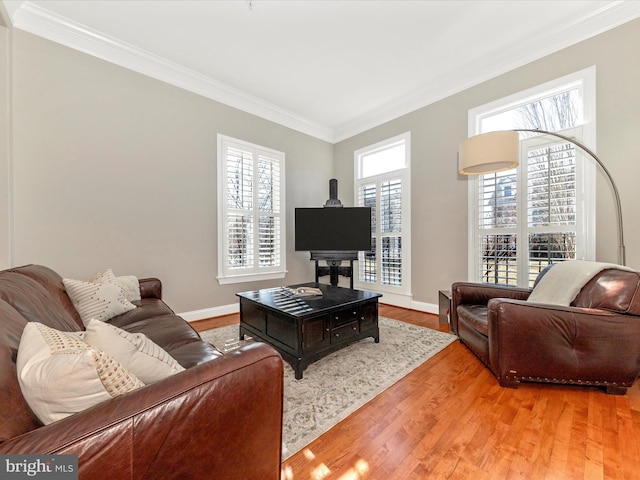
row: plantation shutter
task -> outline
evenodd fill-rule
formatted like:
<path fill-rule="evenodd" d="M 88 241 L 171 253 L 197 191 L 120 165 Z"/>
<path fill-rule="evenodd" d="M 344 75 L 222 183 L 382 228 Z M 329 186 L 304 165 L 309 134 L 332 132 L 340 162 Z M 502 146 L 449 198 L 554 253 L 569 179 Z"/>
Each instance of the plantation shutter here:
<path fill-rule="evenodd" d="M 524 140 L 523 146 L 527 154 L 527 202 L 526 206 L 528 245 L 528 283 L 532 286 L 539 271 L 552 263 L 576 258 L 576 228 L 577 210 L 576 187 L 576 150 L 572 144 L 564 142 L 552 142 L 542 147 L 530 146 L 531 141 Z"/>
<path fill-rule="evenodd" d="M 219 257 L 219 278 L 244 277 L 247 281 L 255 279 L 249 276 L 277 272 L 284 273 L 284 237 L 283 194 L 284 158 L 283 154 L 227 137 L 220 136 L 220 151 L 224 162 L 219 167 L 219 182 L 225 193 L 219 212 L 224 222 L 224 229 L 221 236 L 222 253 Z"/>
<path fill-rule="evenodd" d="M 378 270 L 377 263 L 376 247 L 377 243 L 377 196 L 378 188 L 376 183 L 367 183 L 359 185 L 357 205 L 371 208 L 372 245 L 371 250 L 364 252 L 362 260 L 359 263 L 359 277 L 362 282 L 376 283 Z"/>
<path fill-rule="evenodd" d="M 372 249 L 364 254 L 364 258 L 360 263 L 360 281 L 375 283 L 379 280 L 382 285 L 402 286 L 402 236 L 403 205 L 402 178 L 396 178 L 379 180 L 373 183 L 369 182 L 361 184 L 358 191 L 358 206 L 371 207 L 372 217 Z"/>
<path fill-rule="evenodd" d="M 382 284 L 389 285 L 397 286 L 402 285 L 402 181 L 399 177 L 390 180 L 381 182 L 380 187 L 380 218 L 381 262 Z"/>
<path fill-rule="evenodd" d="M 259 230 L 258 255 L 260 267 L 273 267 L 280 264 L 280 238 L 278 234 L 280 230 L 280 164 L 275 160 L 264 155 L 259 155 L 258 162 L 258 193 L 259 215 Z"/>
<path fill-rule="evenodd" d="M 226 225 L 228 242 L 227 253 L 227 268 L 231 269 L 238 268 L 252 268 L 254 263 L 253 254 L 253 218 L 251 214 L 253 207 L 252 181 L 253 177 L 253 156 L 251 152 L 240 150 L 229 146 L 227 150 L 227 206 Z"/>
<path fill-rule="evenodd" d="M 517 178 L 515 168 L 506 171 L 484 175 L 479 179 L 478 198 L 478 230 L 480 234 L 480 239 L 478 243 L 480 250 L 478 257 L 481 262 L 480 270 L 483 274 L 482 282 L 512 285 L 517 285 Z"/>

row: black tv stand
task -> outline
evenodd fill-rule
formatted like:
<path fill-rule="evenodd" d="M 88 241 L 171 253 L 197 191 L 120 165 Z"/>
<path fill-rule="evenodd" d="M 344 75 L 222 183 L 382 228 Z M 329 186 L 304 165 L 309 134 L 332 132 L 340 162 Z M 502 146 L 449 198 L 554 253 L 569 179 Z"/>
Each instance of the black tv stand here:
<path fill-rule="evenodd" d="M 317 283 L 320 277 L 330 275 L 330 284 L 333 286 L 338 286 L 338 277 L 342 276 L 350 278 L 350 288 L 353 289 L 353 262 L 358 259 L 358 251 L 310 251 L 311 260 L 315 261 L 315 282 Z M 325 261 L 327 266 L 320 266 L 318 261 Z M 348 261 L 350 266 L 342 266 L 342 261 Z"/>

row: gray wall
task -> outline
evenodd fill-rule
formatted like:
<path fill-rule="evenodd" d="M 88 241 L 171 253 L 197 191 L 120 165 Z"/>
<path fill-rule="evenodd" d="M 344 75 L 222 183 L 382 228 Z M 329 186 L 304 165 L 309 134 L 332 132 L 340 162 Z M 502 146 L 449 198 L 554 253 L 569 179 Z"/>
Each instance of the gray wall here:
<path fill-rule="evenodd" d="M 234 292 L 284 284 L 313 280 L 313 270 L 307 254 L 293 252 L 293 206 L 321 206 L 328 197 L 328 183 L 332 175 L 332 145 L 314 138 L 21 31 L 13 30 L 13 112 L 14 264 L 37 263 L 48 265 L 69 278 L 87 279 L 100 270 L 111 267 L 117 275 L 159 276 L 163 281 L 166 300 L 178 313 L 237 303 Z M 217 281 L 217 229 L 216 164 L 218 132 L 281 151 L 286 153 L 287 255 L 288 275 L 284 280 L 220 286 Z"/>
<path fill-rule="evenodd" d="M 596 65 L 597 99 L 597 153 L 612 173 L 619 189 L 622 203 L 627 251 L 627 265 L 640 270 L 640 234 L 638 182 L 640 171 L 637 143 L 640 106 L 640 59 L 628 49 L 633 45 L 640 45 L 640 19 L 622 26 L 423 108 L 335 145 L 334 156 L 336 176 L 341 182 L 346 199 L 345 186 L 350 185 L 349 195 L 353 196 L 353 150 L 408 131 L 412 134 L 412 285 L 414 303 L 437 304 L 437 290 L 447 288 L 453 281 L 467 280 L 467 184 L 468 180 L 457 173 L 457 150 L 459 142 L 467 137 L 468 110 L 475 107 L 591 66 Z M 617 247 L 615 214 L 611 189 L 600 171 L 597 180 L 597 225 L 596 252 L 597 260 L 617 263 Z"/>

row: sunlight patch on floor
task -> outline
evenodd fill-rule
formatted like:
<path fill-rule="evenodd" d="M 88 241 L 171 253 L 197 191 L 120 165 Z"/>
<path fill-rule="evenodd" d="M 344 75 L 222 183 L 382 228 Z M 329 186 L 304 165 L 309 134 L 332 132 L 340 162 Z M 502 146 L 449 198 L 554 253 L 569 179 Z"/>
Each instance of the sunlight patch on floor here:
<path fill-rule="evenodd" d="M 355 466 L 348 471 L 337 480 L 359 480 L 363 478 L 365 474 L 369 472 L 369 464 L 365 460 L 361 459 L 356 462 Z"/>
<path fill-rule="evenodd" d="M 363 459 L 360 459 L 355 462 L 354 466 L 336 480 L 361 480 L 369 471 L 369 463 Z M 316 466 L 312 466 L 311 469 L 309 479 L 312 480 L 323 480 L 331 474 L 331 470 L 323 463 L 320 463 Z M 306 480 L 300 476 L 296 479 L 291 466 L 287 465 L 282 468 L 281 475 L 281 480 Z M 306 459 L 310 461 L 315 460 L 316 456 L 309 448 L 303 450 L 303 454 Z"/>

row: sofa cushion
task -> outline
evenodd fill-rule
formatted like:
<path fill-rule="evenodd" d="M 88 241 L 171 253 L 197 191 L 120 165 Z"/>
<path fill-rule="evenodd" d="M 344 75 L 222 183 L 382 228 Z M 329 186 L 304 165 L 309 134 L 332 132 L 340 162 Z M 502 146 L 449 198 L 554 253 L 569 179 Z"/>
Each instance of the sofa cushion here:
<path fill-rule="evenodd" d="M 22 332 L 27 322 L 12 306 L 0 300 L 0 366 L 0 406 L 0 443 L 4 441 L 37 428 L 42 425 L 36 416 L 32 412 L 22 394 L 17 376 L 15 363 Z"/>
<path fill-rule="evenodd" d="M 55 293 L 52 293 L 35 280 L 23 274 L 9 271 L 0 274 L 0 298 L 12 306 L 28 321 L 37 321 L 56 329 L 64 331 L 75 331 L 79 329 L 78 324 L 57 299 Z"/>
<path fill-rule="evenodd" d="M 25 326 L 19 346 L 16 366 L 20 385 L 25 399 L 33 411 L 44 424 L 48 424 L 88 408 L 109 399 L 126 393 L 144 385 L 135 375 L 125 369 L 117 360 L 105 353 L 85 343 L 77 333 L 59 331 L 37 322 L 30 322 Z"/>
<path fill-rule="evenodd" d="M 154 342 L 166 350 L 170 353 L 171 348 L 194 341 L 201 341 L 199 334 L 182 318 L 174 314 L 162 315 L 130 323 L 128 321 L 125 325 L 121 325 L 119 321 L 122 316 L 116 317 L 108 322 L 131 333 L 143 333 Z"/>
<path fill-rule="evenodd" d="M 62 308 L 73 318 L 79 329 L 83 329 L 83 324 L 79 315 L 68 296 L 62 281 L 62 277 L 55 271 L 45 266 L 40 265 L 31 264 L 11 269 L 10 271 L 24 275 L 34 280 L 44 287 L 59 303 Z"/>
<path fill-rule="evenodd" d="M 113 283 L 96 283 L 70 279 L 62 279 L 68 294 L 86 326 L 90 319 L 95 319 L 101 321 L 105 321 L 116 316 L 136 308 L 136 306 L 127 300 L 121 287 Z"/>
<path fill-rule="evenodd" d="M 459 305 L 457 308 L 458 320 L 459 322 L 463 321 L 473 329 L 487 337 L 488 333 L 487 305 Z"/>
<path fill-rule="evenodd" d="M 139 301 L 132 302 L 137 308 L 109 320 L 109 322 L 117 326 L 126 330 L 129 330 L 128 325 L 142 321 L 167 315 L 176 316 L 172 309 L 161 300 L 153 298 L 144 298 Z"/>
<path fill-rule="evenodd" d="M 146 384 L 158 381 L 184 370 L 184 368 L 163 349 L 152 341 L 145 335 L 141 333 L 130 333 L 115 326 L 92 319 L 88 322 L 84 339 L 86 343 L 109 354 Z"/>

